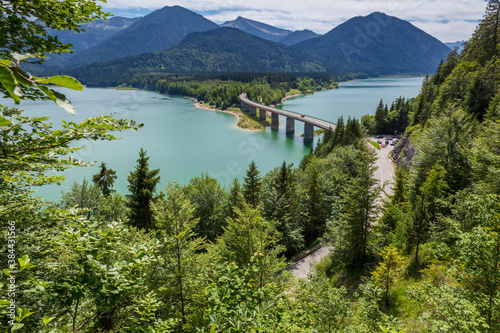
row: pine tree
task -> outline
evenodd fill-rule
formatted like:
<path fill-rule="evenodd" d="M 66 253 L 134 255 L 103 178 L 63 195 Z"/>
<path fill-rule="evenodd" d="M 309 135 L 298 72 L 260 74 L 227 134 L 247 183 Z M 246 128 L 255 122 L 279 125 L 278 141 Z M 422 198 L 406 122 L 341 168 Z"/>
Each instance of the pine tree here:
<path fill-rule="evenodd" d="M 309 180 L 309 183 L 306 191 L 307 197 L 307 220 L 306 225 L 307 241 L 310 242 L 314 241 L 324 230 L 326 221 L 326 213 L 325 204 L 322 191 L 322 187 L 319 180 L 319 176 L 317 171 L 313 170 Z"/>
<path fill-rule="evenodd" d="M 463 53 L 465 56 L 465 60 L 470 61 L 477 61 L 482 65 L 494 57 L 498 54 L 500 19 L 500 0 L 490 0 L 486 8 L 486 12 L 482 21 L 480 22 L 475 31 L 472 38 L 466 43 Z"/>
<path fill-rule="evenodd" d="M 395 176 L 395 183 L 393 189 L 393 193 L 390 197 L 391 203 L 397 206 L 402 205 L 408 201 L 408 172 L 405 168 L 401 167 L 397 169 Z"/>
<path fill-rule="evenodd" d="M 385 133 L 387 120 L 386 119 L 386 107 L 384 108 L 383 100 L 381 99 L 375 113 L 375 131 L 377 134 L 381 134 Z"/>
<path fill-rule="evenodd" d="M 247 175 L 245 178 L 244 176 L 243 194 L 247 203 L 249 203 L 252 207 L 256 208 L 259 203 L 259 198 L 261 190 L 261 185 L 262 181 L 260 175 L 260 174 L 254 161 L 252 161 L 247 171 Z"/>
<path fill-rule="evenodd" d="M 373 231 L 372 224 L 375 219 L 378 208 L 376 201 L 380 195 L 381 189 L 379 182 L 373 175 L 376 169 L 373 165 L 375 157 L 374 152 L 366 150 L 360 158 L 358 168 L 358 177 L 354 178 L 347 187 L 343 200 L 343 212 L 342 216 L 344 221 L 343 228 L 344 239 L 342 240 L 346 258 L 346 262 L 354 264 L 362 264 L 365 262 L 370 238 Z"/>
<path fill-rule="evenodd" d="M 243 206 L 244 201 L 244 197 L 242 195 L 243 191 L 240 183 L 238 179 L 234 179 L 231 187 L 229 190 L 229 195 L 227 201 L 226 217 L 235 218 L 236 214 L 235 210 L 236 208 L 241 209 Z"/>
<path fill-rule="evenodd" d="M 342 116 L 338 119 L 336 126 L 337 125 L 333 134 L 333 145 L 336 146 L 342 143 L 344 135 L 345 127 L 344 120 Z"/>
<path fill-rule="evenodd" d="M 411 247 L 415 247 L 415 255 L 414 260 L 418 263 L 419 250 L 421 244 L 425 243 L 429 236 L 430 226 L 428 212 L 425 201 L 423 196 L 418 196 L 415 203 L 413 205 L 413 209 L 409 223 L 407 227 L 407 244 Z"/>
<path fill-rule="evenodd" d="M 106 168 L 106 163 L 102 162 L 101 164 L 99 173 L 94 175 L 92 179 L 95 184 L 101 189 L 103 196 L 108 196 L 115 191 L 111 189 L 113 186 L 114 182 L 117 177 L 116 175 L 116 171 Z"/>
<path fill-rule="evenodd" d="M 359 122 L 356 118 L 352 118 L 352 120 L 349 116 L 344 133 L 342 144 L 343 146 L 354 145 L 355 145 L 362 136 L 361 130 Z"/>
<path fill-rule="evenodd" d="M 129 210 L 128 216 L 130 224 L 139 228 L 148 229 L 151 227 L 151 214 L 150 205 L 154 197 L 155 189 L 160 179 L 159 173 L 160 169 L 149 170 L 148 157 L 146 156 L 146 152 L 142 147 L 139 153 L 139 158 L 135 170 L 131 172 L 128 177 L 128 188 L 131 194 L 127 195 Z"/>

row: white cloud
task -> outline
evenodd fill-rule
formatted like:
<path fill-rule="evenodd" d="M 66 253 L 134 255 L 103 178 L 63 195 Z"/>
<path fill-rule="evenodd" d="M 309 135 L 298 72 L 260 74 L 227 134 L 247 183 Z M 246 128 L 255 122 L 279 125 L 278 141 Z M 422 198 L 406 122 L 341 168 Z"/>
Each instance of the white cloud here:
<path fill-rule="evenodd" d="M 365 15 L 375 11 L 379 11 L 411 22 L 428 33 L 445 42 L 468 39 L 473 32 L 476 24 L 470 22 L 481 19 L 486 6 L 486 0 L 456 0 L 452 2 L 448 0 L 403 0 L 399 1 L 383 0 L 318 0 L 314 1 L 302 0 L 254 0 L 250 1 L 232 0 L 183 0 L 182 2 L 166 0 L 108 0 L 105 6 L 108 10 L 142 8 L 152 10 L 168 6 L 178 5 L 202 14 L 209 19 L 217 23 L 235 19 L 238 15 L 290 30 L 310 29 L 319 33 L 326 33 L 334 27 L 354 16 Z"/>

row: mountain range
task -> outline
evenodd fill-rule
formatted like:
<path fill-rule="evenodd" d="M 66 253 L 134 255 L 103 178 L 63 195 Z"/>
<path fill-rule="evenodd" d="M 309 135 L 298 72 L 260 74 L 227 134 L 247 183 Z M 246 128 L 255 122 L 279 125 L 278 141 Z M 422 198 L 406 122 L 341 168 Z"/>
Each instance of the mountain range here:
<path fill-rule="evenodd" d="M 456 41 L 458 42 L 453 42 L 445 43 L 445 45 L 449 47 L 449 48 L 453 50 L 453 49 L 457 48 L 459 53 L 463 50 L 465 45 L 466 41 Z"/>
<path fill-rule="evenodd" d="M 168 6 L 137 19 L 113 18 L 106 22 L 98 22 L 86 29 L 90 32 L 89 38 L 83 37 L 86 43 L 74 44 L 77 50 L 73 56 L 61 63 L 66 70 L 85 82 L 104 83 L 95 78 L 108 75 L 112 81 L 140 73 L 163 72 L 208 72 L 213 71 L 244 72 L 310 72 L 361 73 L 368 75 L 423 74 L 432 72 L 441 59 L 445 58 L 450 49 L 438 40 L 406 21 L 379 12 L 353 18 L 338 26 L 322 36 L 308 30 L 294 32 L 242 17 L 223 23 L 221 27 L 198 14 L 179 6 Z"/>

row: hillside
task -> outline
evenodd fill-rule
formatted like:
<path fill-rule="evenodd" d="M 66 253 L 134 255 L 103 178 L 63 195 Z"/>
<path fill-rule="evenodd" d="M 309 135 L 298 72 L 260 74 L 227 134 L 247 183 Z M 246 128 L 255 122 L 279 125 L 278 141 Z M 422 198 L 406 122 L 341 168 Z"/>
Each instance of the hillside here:
<path fill-rule="evenodd" d="M 321 36 L 310 30 L 300 30 L 302 31 L 297 31 L 293 32 L 279 40 L 277 41 L 280 43 L 287 45 L 293 45 L 309 39 L 315 38 Z"/>
<path fill-rule="evenodd" d="M 88 85 L 116 85 L 136 74 L 162 72 L 166 73 L 181 72 L 313 72 L 324 71 L 323 67 L 316 61 L 312 55 L 301 50 L 293 50 L 282 44 L 269 41 L 250 35 L 240 30 L 231 28 L 220 28 L 204 32 L 192 33 L 184 38 L 182 42 L 163 51 L 128 57 L 98 64 L 84 66 L 68 71 Z"/>
<path fill-rule="evenodd" d="M 325 35 L 296 44 L 292 47 L 298 49 L 306 49 L 317 55 L 328 71 L 337 72 L 346 72 L 353 71 L 364 72 L 369 75 L 390 74 L 388 75 L 403 74 L 431 73 L 439 63 L 441 59 L 445 58 L 450 49 L 433 37 L 408 22 L 379 12 L 375 12 L 365 17 L 355 17 L 333 29 Z"/>
<path fill-rule="evenodd" d="M 206 19 L 202 16 L 184 8 L 179 6 L 168 7 L 167 6 L 141 18 L 129 27 L 118 34 L 91 48 L 71 58 L 68 62 L 68 67 L 73 67 L 94 62 L 101 62 L 133 55 L 162 50 L 181 41 L 188 34 L 194 32 L 210 30 L 218 27 L 216 24 Z"/>
<path fill-rule="evenodd" d="M 264 23 L 252 20 L 239 16 L 236 20 L 224 22 L 220 27 L 228 27 L 238 29 L 255 36 L 268 40 L 277 42 L 292 33 L 291 31 L 285 29 L 281 29 Z"/>

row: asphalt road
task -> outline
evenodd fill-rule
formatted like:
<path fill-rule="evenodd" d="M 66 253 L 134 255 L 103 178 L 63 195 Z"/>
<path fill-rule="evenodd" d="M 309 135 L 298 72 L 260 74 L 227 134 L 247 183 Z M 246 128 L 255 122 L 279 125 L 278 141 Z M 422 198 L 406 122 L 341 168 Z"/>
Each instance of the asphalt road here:
<path fill-rule="evenodd" d="M 381 148 L 380 150 L 376 150 L 377 156 L 376 165 L 378 168 L 375 172 L 374 176 L 379 180 L 381 185 L 385 183 L 384 189 L 381 200 L 384 196 L 392 194 L 392 185 L 394 178 L 394 171 L 393 166 L 389 157 L 389 153 L 393 150 L 394 146 L 389 145 L 385 148 Z M 323 258 L 330 253 L 330 249 L 327 247 L 323 247 L 309 256 L 297 262 L 292 269 L 289 269 L 295 277 L 302 278 L 306 278 L 308 274 L 314 266 L 316 264 Z M 368 140 L 377 141 L 375 138 L 368 138 Z M 372 147 L 374 147 L 371 144 L 367 143 Z"/>
<path fill-rule="evenodd" d="M 379 180 L 382 186 L 385 182 L 384 191 L 385 193 L 381 194 L 383 199 L 386 195 L 392 195 L 392 188 L 394 177 L 394 169 L 391 161 L 389 157 L 390 152 L 392 152 L 394 146 L 389 145 L 385 147 L 387 148 L 382 148 L 379 150 L 376 149 L 377 155 L 376 166 L 377 164 L 378 168 L 375 172 L 374 176 Z M 368 139 L 376 142 L 377 140 L 373 138 Z"/>

